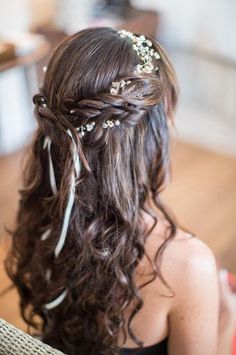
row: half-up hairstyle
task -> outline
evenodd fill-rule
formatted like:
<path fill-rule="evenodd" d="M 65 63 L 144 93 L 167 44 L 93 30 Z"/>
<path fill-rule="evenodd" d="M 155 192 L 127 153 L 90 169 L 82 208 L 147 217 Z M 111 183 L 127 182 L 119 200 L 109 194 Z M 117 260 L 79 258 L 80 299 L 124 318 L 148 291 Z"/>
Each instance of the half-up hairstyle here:
<path fill-rule="evenodd" d="M 154 59 L 156 70 L 150 73 L 137 73 L 135 68 L 142 63 L 129 38 L 123 37 L 111 28 L 88 28 L 67 38 L 58 46 L 49 63 L 40 92 L 34 96 L 35 114 L 38 124 L 25 170 L 23 188 L 20 192 L 21 196 L 16 227 L 13 233 L 12 247 L 6 262 L 8 274 L 19 291 L 21 314 L 28 325 L 38 329 L 44 341 L 68 354 L 98 355 L 103 354 L 111 355 L 118 354 L 119 349 L 117 345 L 118 333 L 123 332 L 125 341 L 127 335 L 125 330 L 124 313 L 128 306 L 134 305 L 128 324 L 128 334 L 140 348 L 143 344 L 131 330 L 132 319 L 144 304 L 133 276 L 137 266 L 146 252 L 144 247 L 146 239 L 158 221 L 153 212 L 145 210 L 145 203 L 149 197 L 162 212 L 169 223 L 168 236 L 156 253 L 155 260 L 149 260 L 153 267 L 153 273 L 148 283 L 152 282 L 157 276 L 167 285 L 161 274 L 160 261 L 164 248 L 175 235 L 176 227 L 160 201 L 159 194 L 164 185 L 169 166 L 169 136 L 168 125 L 177 102 L 177 91 L 174 71 L 162 47 L 152 39 L 152 46 L 161 57 Z M 143 209 L 153 217 L 153 227 L 147 234 L 141 213 Z M 120 93 L 111 92 L 112 84 L 123 80 L 126 84 Z M 89 125 L 85 135 L 78 134 L 78 127 Z"/>

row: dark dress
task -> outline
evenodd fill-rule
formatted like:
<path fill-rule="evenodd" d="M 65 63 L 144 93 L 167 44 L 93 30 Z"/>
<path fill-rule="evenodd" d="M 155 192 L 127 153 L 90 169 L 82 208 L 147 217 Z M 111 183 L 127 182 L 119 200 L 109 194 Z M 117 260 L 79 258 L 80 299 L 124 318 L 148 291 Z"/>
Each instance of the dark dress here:
<path fill-rule="evenodd" d="M 121 355 L 168 355 L 167 350 L 167 338 L 162 341 L 158 343 L 151 346 L 145 347 L 143 349 L 135 348 L 122 348 L 119 353 Z"/>

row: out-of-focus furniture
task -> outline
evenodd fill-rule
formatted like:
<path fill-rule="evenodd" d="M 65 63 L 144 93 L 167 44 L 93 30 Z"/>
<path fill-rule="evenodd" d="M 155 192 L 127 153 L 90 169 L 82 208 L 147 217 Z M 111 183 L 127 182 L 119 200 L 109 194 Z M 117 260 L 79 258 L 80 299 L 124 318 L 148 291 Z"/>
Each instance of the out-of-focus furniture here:
<path fill-rule="evenodd" d="M 2 319 L 0 319 L 0 355 L 31 355 L 29 354 L 36 355 L 63 355 L 63 353 L 45 344 L 39 340 L 31 336 L 16 328 Z"/>
<path fill-rule="evenodd" d="M 48 42 L 42 38 L 41 39 L 32 51 L 25 52 L 20 55 L 16 52 L 16 56 L 10 59 L 5 61 L 0 64 L 0 155 L 10 153 L 19 148 L 29 140 L 35 124 L 33 118 L 32 111 L 32 95 L 38 88 L 38 81 L 35 68 L 36 68 L 36 63 L 48 52 Z"/>
<path fill-rule="evenodd" d="M 125 21 L 122 21 L 119 26 L 119 27 L 124 29 L 128 31 L 140 33 L 146 35 L 150 35 L 155 38 L 159 30 L 160 22 L 160 15 L 158 12 L 146 10 L 140 10 L 133 8 L 131 14 L 132 12 L 132 17 L 131 17 Z"/>
<path fill-rule="evenodd" d="M 160 16 L 159 12 L 145 9 L 139 9 L 135 7 L 131 4 L 130 0 L 96 0 L 95 5 L 94 18 L 103 18 L 108 19 L 110 18 L 114 20 L 114 27 L 123 28 L 127 30 L 127 31 L 136 32 L 155 37 L 157 32 L 159 29 L 160 20 Z"/>
<path fill-rule="evenodd" d="M 66 36 L 78 31 L 85 27 L 96 26 L 108 26 L 119 29 L 124 29 L 128 31 L 140 33 L 151 36 L 155 38 L 160 28 L 160 13 L 156 11 L 146 10 L 141 10 L 134 7 L 130 4 L 128 0 L 115 0 L 97 1 L 93 0 L 93 3 L 89 4 L 90 12 L 87 9 L 86 15 L 82 16 L 82 12 L 78 9 L 82 6 L 74 0 L 67 1 L 65 0 L 59 0 L 57 4 L 55 12 L 55 23 L 48 26 L 39 26 L 34 29 L 35 33 L 38 33 L 44 36 L 50 44 L 50 48 L 47 55 L 38 63 L 38 73 L 40 84 L 42 81 L 43 74 L 41 68 L 48 63 L 53 50 Z M 61 17 L 64 21 L 59 21 Z"/>
<path fill-rule="evenodd" d="M 15 46 L 13 44 L 5 42 L 1 42 L 0 40 L 0 66 L 3 63 L 12 59 L 15 58 Z"/>

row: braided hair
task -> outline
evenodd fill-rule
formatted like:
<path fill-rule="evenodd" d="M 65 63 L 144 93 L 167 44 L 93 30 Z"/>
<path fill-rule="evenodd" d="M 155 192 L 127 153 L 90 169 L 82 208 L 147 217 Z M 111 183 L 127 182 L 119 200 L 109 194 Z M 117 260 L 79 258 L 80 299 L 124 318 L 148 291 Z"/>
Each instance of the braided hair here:
<path fill-rule="evenodd" d="M 145 207 L 145 202 L 149 195 L 158 208 L 162 210 L 169 224 L 168 237 L 157 251 L 154 260 L 150 260 L 153 266 L 153 273 L 148 283 L 152 282 L 157 276 L 167 285 L 161 274 L 158 261 L 166 245 L 175 236 L 176 226 L 160 201 L 159 194 L 164 185 L 169 166 L 169 139 L 168 124 L 177 101 L 177 91 L 174 71 L 162 47 L 152 39 L 153 46 L 160 56 L 157 73 L 136 73 L 135 69 L 140 60 L 129 39 L 121 38 L 114 29 L 103 27 L 86 29 L 66 38 L 55 51 L 49 63 L 40 92 L 34 96 L 35 114 L 38 124 L 30 150 L 24 176 L 24 186 L 20 193 L 21 197 L 11 251 L 6 261 L 7 272 L 17 288 L 20 295 L 21 313 L 27 324 L 37 329 L 45 342 L 69 354 L 97 355 L 102 354 L 112 355 L 118 353 L 117 338 L 120 331 L 126 336 L 124 313 L 128 306 L 134 305 L 128 323 L 128 334 L 141 348 L 143 344 L 135 335 L 130 325 L 134 317 L 144 304 L 133 276 L 135 269 L 146 252 L 145 243 L 151 230 L 147 234 L 141 212 Z M 112 82 L 121 80 L 127 83 L 119 94 L 111 94 Z M 84 136 L 78 134 L 78 127 L 90 127 Z M 116 126 L 103 124 L 112 120 L 120 123 Z M 147 211 L 153 218 L 153 229 L 158 221 L 151 212 Z"/>

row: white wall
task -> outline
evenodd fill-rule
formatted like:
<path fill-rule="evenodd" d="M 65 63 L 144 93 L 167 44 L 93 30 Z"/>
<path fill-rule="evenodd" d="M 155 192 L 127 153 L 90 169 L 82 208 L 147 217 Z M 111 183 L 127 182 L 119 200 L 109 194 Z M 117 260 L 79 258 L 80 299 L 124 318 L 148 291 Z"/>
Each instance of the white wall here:
<path fill-rule="evenodd" d="M 9 32 L 19 32 L 28 31 L 29 29 L 38 25 L 42 25 L 46 23 L 50 23 L 54 18 L 56 4 L 60 0 L 0 0 L 0 35 L 5 33 L 9 34 Z"/>
<path fill-rule="evenodd" d="M 133 4 L 142 7 L 148 7 L 161 11 L 162 21 L 161 33 L 158 37 L 168 49 L 177 72 L 180 83 L 181 92 L 179 109 L 177 115 L 176 124 L 179 135 L 184 140 L 204 146 L 215 151 L 236 155 L 236 35 L 236 0 L 148 0 L 132 0 Z M 195 53 L 191 53 L 190 49 L 194 49 Z"/>
<path fill-rule="evenodd" d="M 132 0 L 133 4 L 142 8 L 149 7 L 161 11 L 163 16 L 163 22 L 164 28 L 162 34 L 166 42 L 172 45 L 182 45 L 195 46 L 199 48 L 207 49 L 211 51 L 236 60 L 236 48 L 235 44 L 236 32 L 236 0 Z"/>
<path fill-rule="evenodd" d="M 0 0 L 0 35 L 4 34 L 5 33 L 9 34 L 9 32 L 24 31 L 28 30 L 30 20 L 29 11 L 28 5 L 26 0 Z"/>

